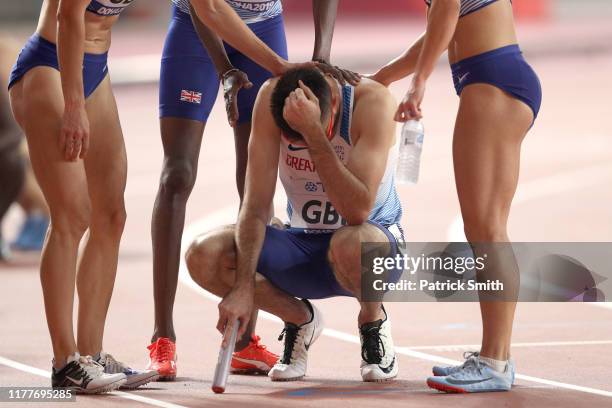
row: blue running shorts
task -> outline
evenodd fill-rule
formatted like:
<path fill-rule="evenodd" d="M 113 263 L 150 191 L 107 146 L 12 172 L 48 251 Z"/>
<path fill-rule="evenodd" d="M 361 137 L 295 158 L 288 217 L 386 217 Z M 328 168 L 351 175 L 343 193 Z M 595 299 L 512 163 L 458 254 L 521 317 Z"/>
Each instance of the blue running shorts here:
<path fill-rule="evenodd" d="M 354 296 L 338 283 L 328 259 L 328 252 L 333 233 L 318 233 L 306 232 L 301 229 L 290 228 L 283 230 L 268 226 L 257 267 L 257 272 L 262 275 L 281 290 L 295 297 L 310 299 L 321 299 L 340 296 Z M 395 235 L 401 235 L 401 229 L 397 229 L 398 233 L 394 235 L 388 228 L 373 221 L 367 222 L 380 229 L 387 237 L 391 245 L 391 253 L 387 256 L 394 257 L 400 252 L 401 239 Z M 403 270 L 395 270 L 389 278 L 389 282 L 397 282 L 401 276 Z"/>
<path fill-rule="evenodd" d="M 181 11 L 177 7 L 173 7 L 173 13 L 162 53 L 159 100 L 159 117 L 176 117 L 204 122 L 208 119 L 216 99 L 220 85 L 218 74 L 213 63 L 198 36 L 192 23 L 190 15 Z M 230 61 L 235 67 L 246 73 L 253 84 L 253 88 L 240 90 L 237 100 L 239 113 L 238 123 L 250 122 L 255 99 L 262 84 L 272 76 L 269 72 L 227 44 L 225 48 Z M 283 17 L 280 15 L 271 19 L 249 25 L 250 29 L 265 43 L 281 57 L 287 59 L 287 47 Z"/>
<path fill-rule="evenodd" d="M 537 117 L 540 109 L 542 98 L 542 89 L 538 76 L 524 58 L 518 45 L 510 45 L 468 58 L 451 65 L 455 89 L 459 96 L 463 89 L 470 84 L 481 83 L 489 84 L 502 90 L 526 104 L 532 109 L 534 116 L 534 122 Z"/>
<path fill-rule="evenodd" d="M 21 51 L 15 64 L 11 71 L 8 88 L 9 89 L 23 77 L 30 70 L 38 66 L 47 66 L 55 69 L 59 71 L 59 65 L 56 45 L 35 33 L 29 39 Z M 107 64 L 108 54 L 91 54 L 85 53 L 83 63 L 83 76 L 84 94 L 87 99 L 93 93 L 108 74 L 108 69 Z"/>

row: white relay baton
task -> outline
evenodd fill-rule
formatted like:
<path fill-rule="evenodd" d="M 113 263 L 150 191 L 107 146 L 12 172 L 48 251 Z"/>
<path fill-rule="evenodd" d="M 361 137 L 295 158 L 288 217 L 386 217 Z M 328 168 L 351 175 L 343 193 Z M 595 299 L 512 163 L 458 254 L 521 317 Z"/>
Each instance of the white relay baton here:
<path fill-rule="evenodd" d="M 224 393 L 229 372 L 232 357 L 235 347 L 239 325 L 238 319 L 237 319 L 227 325 L 225 331 L 219 353 L 214 375 L 212 387 L 213 392 L 218 393 Z M 223 343 L 227 344 L 224 348 Z"/>

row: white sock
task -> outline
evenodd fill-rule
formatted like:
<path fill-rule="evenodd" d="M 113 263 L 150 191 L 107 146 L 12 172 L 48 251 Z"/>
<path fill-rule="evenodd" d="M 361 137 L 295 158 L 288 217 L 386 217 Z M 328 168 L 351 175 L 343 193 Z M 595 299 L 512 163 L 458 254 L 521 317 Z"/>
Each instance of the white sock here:
<path fill-rule="evenodd" d="M 77 351 L 76 353 L 72 355 L 67 357 L 67 359 L 59 363 L 59 365 L 53 358 L 52 364 L 55 370 L 59 371 L 65 367 L 65 366 L 74 361 L 78 361 L 80 357 L 80 355 Z"/>
<path fill-rule="evenodd" d="M 505 372 L 507 365 L 508 361 L 506 359 L 505 361 L 497 360 L 491 358 L 479 356 L 479 360 L 494 370 L 501 373 Z"/>

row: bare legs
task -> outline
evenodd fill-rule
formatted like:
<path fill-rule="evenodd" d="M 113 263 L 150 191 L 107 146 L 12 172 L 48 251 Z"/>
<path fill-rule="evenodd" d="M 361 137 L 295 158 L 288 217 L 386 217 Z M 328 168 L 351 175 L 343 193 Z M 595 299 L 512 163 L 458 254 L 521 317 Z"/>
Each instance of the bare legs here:
<path fill-rule="evenodd" d="M 199 153 L 205 124 L 201 122 L 175 118 L 162 118 L 160 123 L 164 150 L 164 161 L 159 188 L 153 212 L 152 231 L 155 314 L 155 325 L 152 341 L 160 337 L 167 337 L 175 342 L 176 336 L 174 330 L 172 313 L 176 293 L 180 255 L 180 246 L 184 225 L 186 203 L 195 183 Z"/>
<path fill-rule="evenodd" d="M 108 77 L 86 102 L 91 124 L 91 147 L 86 161 L 64 162 L 57 143 L 63 109 L 63 101 L 59 73 L 51 68 L 37 66 L 10 90 L 14 114 L 27 136 L 33 168 L 50 210 L 51 224 L 41 258 L 41 278 L 47 318 L 56 362 L 60 366 L 67 356 L 79 351 L 84 355 L 101 351 L 105 318 L 116 274 L 117 253 L 125 216 L 123 202 L 126 168 L 125 152 L 116 109 Z M 79 242 L 89 227 L 90 235 L 81 259 L 77 285 L 80 298 L 79 307 L 79 348 L 75 342 L 72 318 Z"/>
<path fill-rule="evenodd" d="M 495 87 L 483 84 L 473 84 L 463 90 L 454 134 L 453 151 L 456 183 L 467 239 L 474 244 L 483 243 L 508 242 L 507 224 L 511 203 L 517 187 L 520 161 L 520 150 L 521 144 L 533 120 L 533 114 L 529 107 Z M 482 356 L 500 360 L 507 360 L 509 356 L 513 322 L 516 302 L 482 301 L 481 306 L 483 325 L 483 341 L 481 351 Z M 508 268 L 507 275 L 515 274 L 514 281 L 519 280 L 515 265 L 503 262 L 503 266 Z"/>
<path fill-rule="evenodd" d="M 199 155 L 205 123 L 197 121 L 175 118 L 161 118 L 162 141 L 164 146 L 164 163 L 158 192 L 153 212 L 152 230 L 155 315 L 155 326 L 152 341 L 160 337 L 167 337 L 175 342 L 176 338 L 173 323 L 173 308 L 177 285 L 181 249 L 180 245 L 184 226 L 186 205 L 196 180 Z M 241 201 L 243 195 L 250 127 L 250 122 L 238 125 L 234 131 L 236 156 L 236 183 Z M 236 347 L 239 351 L 248 345 L 256 323 L 257 311 L 254 311 L 247 331 Z"/>
<path fill-rule="evenodd" d="M 202 235 L 193 242 L 186 255 L 188 269 L 193 279 L 204 288 L 219 296 L 223 296 L 233 287 L 235 272 L 235 259 L 234 230 L 231 225 Z M 329 258 L 339 283 L 359 299 L 361 290 L 360 244 L 365 241 L 374 242 L 383 242 L 387 240 L 386 236 L 374 226 L 367 224 L 359 226 L 342 228 L 336 232 L 330 244 Z M 256 274 L 255 307 L 271 313 L 279 317 L 284 321 L 300 325 L 310 318 L 307 308 L 303 302 L 277 288 L 261 275 Z M 362 324 L 384 318 L 380 302 L 360 302 L 361 309 L 358 321 Z"/>

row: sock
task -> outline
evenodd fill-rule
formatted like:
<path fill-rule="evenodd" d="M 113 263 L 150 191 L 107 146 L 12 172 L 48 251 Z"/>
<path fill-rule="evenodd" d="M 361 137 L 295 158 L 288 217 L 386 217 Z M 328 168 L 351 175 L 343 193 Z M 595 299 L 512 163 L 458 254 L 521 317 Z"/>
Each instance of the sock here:
<path fill-rule="evenodd" d="M 508 361 L 507 360 L 503 361 L 481 356 L 478 356 L 479 360 L 494 370 L 501 373 L 505 372 Z"/>
<path fill-rule="evenodd" d="M 74 361 L 78 361 L 81 355 L 77 352 L 73 355 L 68 356 L 65 360 L 60 363 L 57 363 L 55 359 L 52 360 L 52 364 L 53 368 L 56 372 L 62 370 L 65 366 Z"/>

